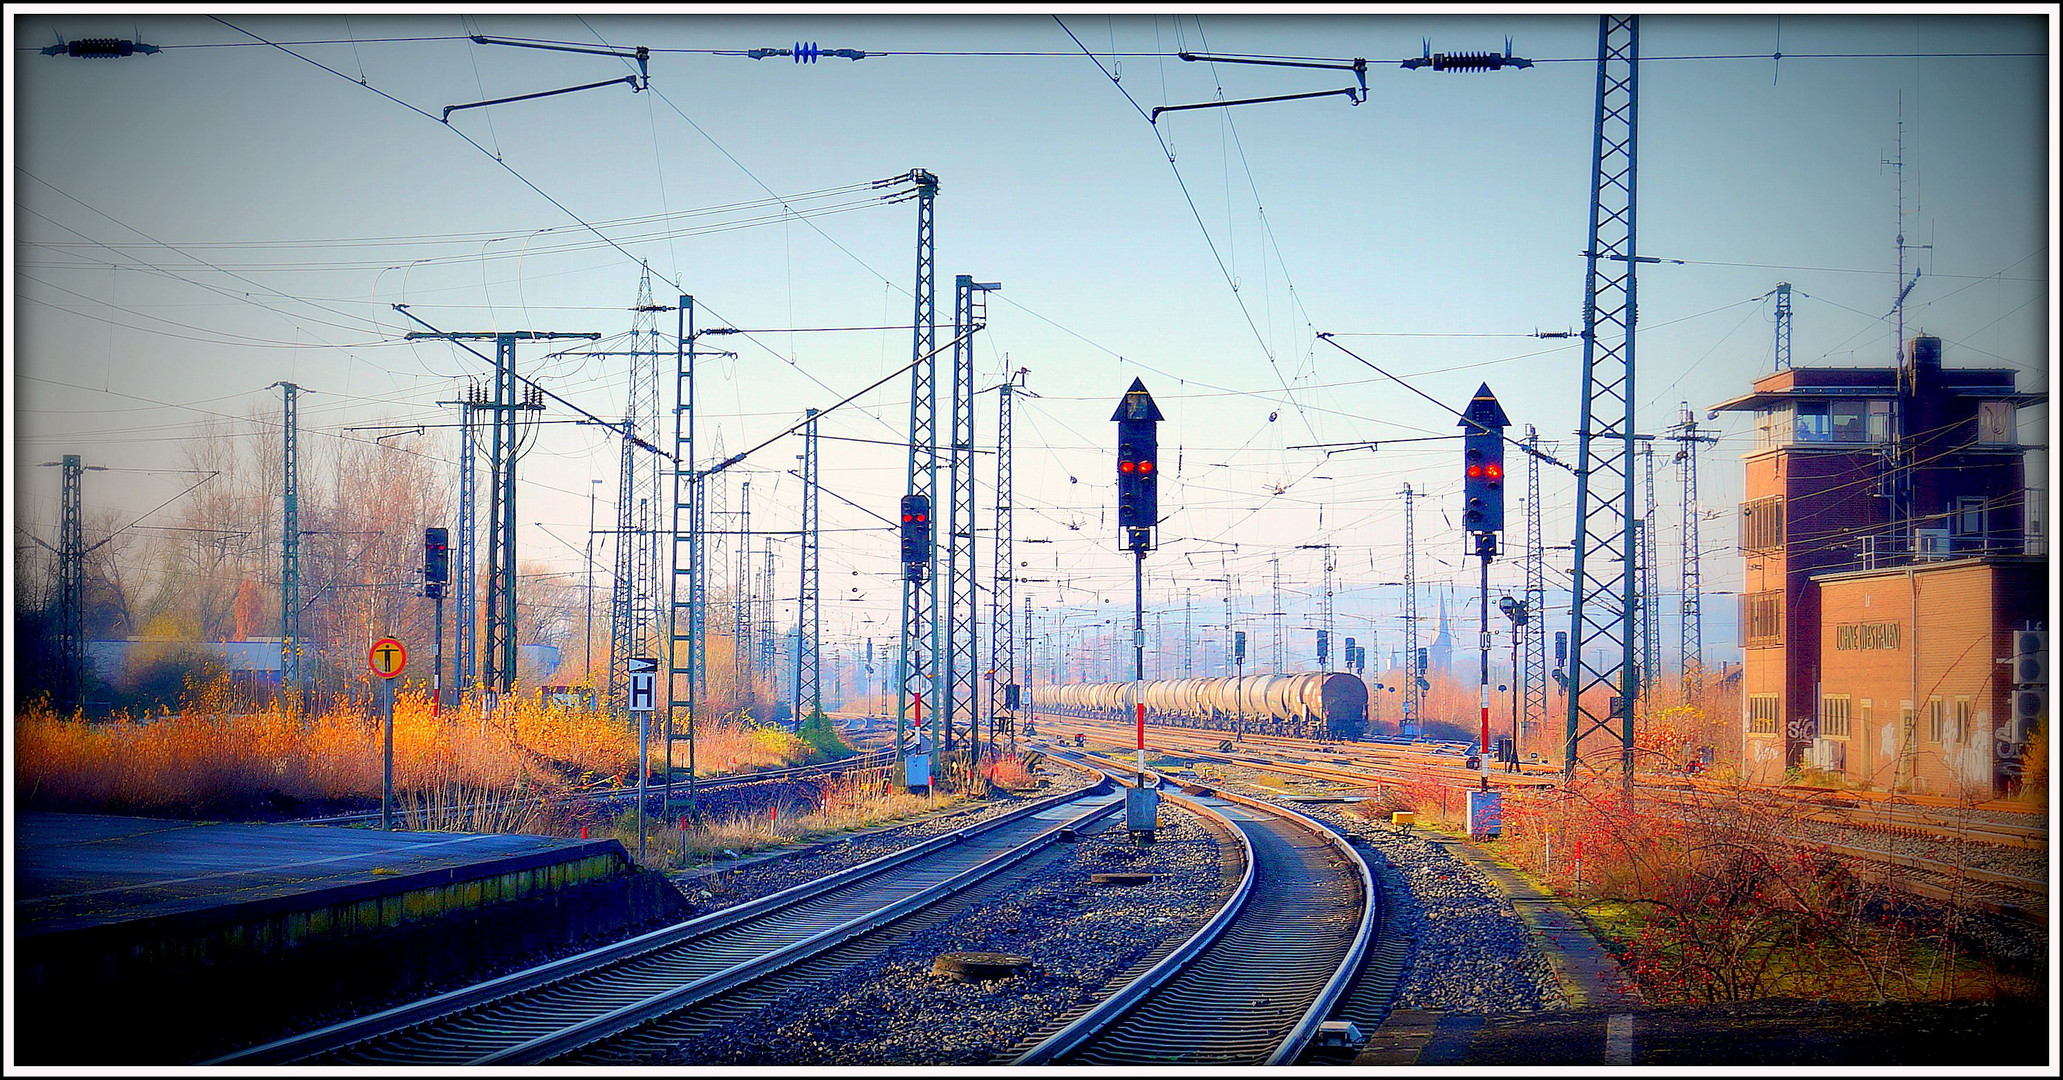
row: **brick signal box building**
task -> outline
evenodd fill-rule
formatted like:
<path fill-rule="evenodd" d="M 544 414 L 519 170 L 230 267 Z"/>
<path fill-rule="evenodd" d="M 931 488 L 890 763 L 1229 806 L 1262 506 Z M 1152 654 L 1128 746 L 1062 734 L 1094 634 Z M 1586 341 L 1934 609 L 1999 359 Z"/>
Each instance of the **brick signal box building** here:
<path fill-rule="evenodd" d="M 1908 679 L 1849 696 L 1847 716 L 1836 715 L 1842 702 L 1824 697 L 1829 681 L 1860 657 L 1881 668 L 1887 656 L 1904 662 L 1905 672 L 1957 670 L 1963 686 L 1971 669 L 1948 664 L 1942 655 L 1984 654 L 1997 693 L 2009 689 L 1998 636 L 2045 616 L 2046 573 L 2045 544 L 2029 542 L 2023 446 L 2017 440 L 2017 408 L 2046 400 L 2044 394 L 2019 391 L 2013 369 L 1944 369 L 1939 338 L 1912 338 L 1898 368 L 1792 368 L 1756 380 L 1752 391 L 1712 409 L 1753 413 L 1755 437 L 1748 454 L 1738 543 L 1746 562 L 1740 622 L 1744 652 L 1743 769 L 1751 783 L 1780 783 L 1789 770 L 1809 767 L 1894 786 L 1944 788 L 1950 776 L 1921 762 L 1964 761 L 1962 750 L 1926 749 L 1927 719 L 1902 720 L 1897 710 L 1921 707 L 1939 694 Z M 1899 593 L 1906 622 L 1827 607 L 1830 600 L 1876 606 L 1878 586 L 1857 586 L 1848 579 L 1893 571 L 1902 590 L 1907 567 L 1919 575 L 1913 598 Z M 1982 704 L 1971 688 L 1970 714 L 1955 747 L 1985 739 L 1985 760 L 1992 760 L 1993 719 L 2006 717 L 1998 700 Z M 1849 753 L 1857 728 L 1857 699 L 1870 700 L 1869 753 Z M 2018 599 L 1996 592 L 2000 581 L 2041 583 Z M 1947 563 L 1968 561 L 1981 569 L 1951 574 Z M 1968 604 L 1958 610 L 1952 595 L 1969 589 Z M 1881 754 L 1881 737 L 1888 726 L 1894 743 Z M 1983 611 L 1983 626 L 1962 618 Z"/>

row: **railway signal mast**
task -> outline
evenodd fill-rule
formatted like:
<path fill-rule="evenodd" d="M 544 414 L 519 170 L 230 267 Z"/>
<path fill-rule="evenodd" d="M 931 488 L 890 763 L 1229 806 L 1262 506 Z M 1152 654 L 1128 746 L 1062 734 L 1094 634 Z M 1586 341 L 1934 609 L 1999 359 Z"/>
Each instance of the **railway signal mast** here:
<path fill-rule="evenodd" d="M 1133 701 L 1137 735 L 1137 778 L 1126 797 L 1127 828 L 1137 840 L 1152 841 L 1157 811 L 1157 792 L 1146 787 L 1145 747 L 1143 575 L 1145 555 L 1154 545 L 1154 531 L 1157 521 L 1157 424 L 1164 419 L 1141 380 L 1135 378 L 1110 420 L 1118 424 L 1118 522 L 1123 543 L 1135 556 L 1134 665 Z"/>
<path fill-rule="evenodd" d="M 1489 789 L 1489 561 L 1498 551 L 1498 534 L 1504 531 L 1504 431 L 1512 422 L 1487 384 L 1483 383 L 1461 416 L 1463 430 L 1463 508 L 1460 525 L 1471 535 L 1471 548 L 1483 563 L 1483 595 L 1481 599 L 1481 720 L 1481 742 L 1477 742 L 1477 764 L 1483 775 L 1483 789 Z"/>
<path fill-rule="evenodd" d="M 1464 529 L 1472 538 L 1472 550 L 1481 560 L 1480 626 L 1480 737 L 1476 754 L 1482 791 L 1470 795 L 1470 834 L 1495 830 L 1479 817 L 1478 806 L 1494 820 L 1495 807 L 1488 798 L 1490 689 L 1488 664 L 1490 647 L 1488 571 L 1504 524 L 1503 458 L 1503 431 L 1510 422 L 1486 383 L 1481 385 L 1458 423 L 1464 430 Z"/>

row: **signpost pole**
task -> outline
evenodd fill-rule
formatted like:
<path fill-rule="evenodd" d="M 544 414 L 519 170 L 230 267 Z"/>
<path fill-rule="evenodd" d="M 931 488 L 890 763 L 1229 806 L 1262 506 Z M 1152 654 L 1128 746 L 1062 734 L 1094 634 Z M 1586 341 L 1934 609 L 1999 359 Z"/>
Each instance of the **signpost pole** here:
<path fill-rule="evenodd" d="M 639 727 L 637 823 L 638 831 L 638 857 L 641 863 L 645 858 L 647 832 L 645 810 L 648 791 L 649 764 L 648 747 L 651 719 L 656 707 L 657 658 L 632 657 L 628 661 L 628 711 L 638 719 Z M 668 756 L 669 778 L 671 765 L 669 744 Z"/>
<path fill-rule="evenodd" d="M 381 678 L 381 693 L 383 721 L 383 777 L 382 800 L 382 831 L 392 831 L 393 759 L 393 705 L 394 701 L 393 682 L 391 678 Z"/>
<path fill-rule="evenodd" d="M 367 668 L 381 683 L 377 696 L 383 731 L 383 776 L 381 806 L 382 831 L 391 831 L 393 826 L 392 810 L 393 798 L 393 729 L 394 681 L 406 668 L 408 650 L 402 642 L 391 637 L 384 637 L 372 642 L 367 654 Z"/>

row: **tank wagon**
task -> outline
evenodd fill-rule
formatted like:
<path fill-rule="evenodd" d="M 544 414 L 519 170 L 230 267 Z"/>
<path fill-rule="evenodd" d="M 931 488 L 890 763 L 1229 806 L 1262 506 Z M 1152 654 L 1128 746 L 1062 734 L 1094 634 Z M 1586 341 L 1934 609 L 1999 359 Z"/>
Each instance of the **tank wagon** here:
<path fill-rule="evenodd" d="M 1364 682 L 1354 674 L 1334 672 L 1146 681 L 1140 684 L 1149 722 L 1181 727 L 1314 738 L 1357 739 L 1367 735 L 1368 690 Z M 1132 682 L 1048 685 L 1037 689 L 1037 707 L 1041 712 L 1120 721 L 1132 720 Z"/>

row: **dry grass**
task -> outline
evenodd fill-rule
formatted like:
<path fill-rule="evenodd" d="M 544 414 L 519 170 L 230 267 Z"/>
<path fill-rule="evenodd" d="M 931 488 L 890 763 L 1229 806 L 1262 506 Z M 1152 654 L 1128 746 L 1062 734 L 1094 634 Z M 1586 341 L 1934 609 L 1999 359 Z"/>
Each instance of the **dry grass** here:
<path fill-rule="evenodd" d="M 231 714 L 204 693 L 184 713 L 89 722 L 30 706 L 17 717 L 15 765 L 19 803 L 25 807 L 200 816 L 378 800 L 382 773 L 382 725 L 370 715 L 346 709 L 299 719 L 277 711 Z M 530 703 L 514 704 L 485 719 L 471 710 L 450 710 L 435 718 L 421 695 L 403 693 L 394 706 L 394 770 L 398 804 L 432 827 L 524 832 L 544 823 L 519 803 L 530 795 L 635 782 L 636 734 L 604 714 L 545 709 Z M 707 774 L 797 763 L 807 758 L 808 746 L 785 732 L 746 729 L 720 720 L 698 730 L 698 766 Z M 654 740 L 655 767 L 664 749 Z M 674 748 L 684 766 L 685 745 Z"/>
<path fill-rule="evenodd" d="M 965 797 L 942 789 L 934 800 L 890 784 L 887 768 L 847 774 L 824 783 L 818 804 L 814 808 L 776 807 L 771 812 L 702 821 L 700 829 L 681 829 L 677 820 L 648 829 L 647 864 L 675 869 L 700 864 L 728 852 L 742 855 L 766 849 L 811 842 L 826 836 L 890 824 L 958 803 Z M 636 851 L 635 817 L 627 816 L 617 820 L 612 833 L 632 852 Z"/>

